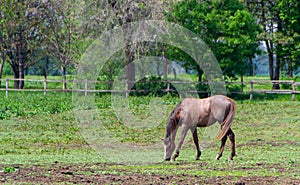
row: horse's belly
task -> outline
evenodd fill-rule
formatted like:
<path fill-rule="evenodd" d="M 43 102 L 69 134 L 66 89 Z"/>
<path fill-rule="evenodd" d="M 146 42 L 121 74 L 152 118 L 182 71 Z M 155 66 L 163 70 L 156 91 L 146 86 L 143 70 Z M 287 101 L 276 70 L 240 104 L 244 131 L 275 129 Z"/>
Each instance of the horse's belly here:
<path fill-rule="evenodd" d="M 207 117 L 200 119 L 197 124 L 197 127 L 207 127 L 213 125 L 217 120 L 214 119 L 208 116 Z"/>

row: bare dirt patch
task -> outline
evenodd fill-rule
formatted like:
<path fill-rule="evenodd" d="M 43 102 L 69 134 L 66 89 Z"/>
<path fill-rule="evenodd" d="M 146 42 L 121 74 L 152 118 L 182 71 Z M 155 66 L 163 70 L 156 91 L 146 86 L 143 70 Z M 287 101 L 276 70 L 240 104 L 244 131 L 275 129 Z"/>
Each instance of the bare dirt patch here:
<path fill-rule="evenodd" d="M 237 185 L 252 184 L 300 184 L 300 179 L 298 179 L 287 177 L 265 177 L 259 176 L 237 177 L 230 176 L 222 177 L 205 177 L 198 175 L 181 174 L 177 175 L 165 175 L 157 173 L 142 173 L 134 171 L 128 171 L 120 169 L 112 170 L 108 170 L 106 169 L 112 165 L 102 163 L 89 165 L 85 164 L 79 165 L 71 165 L 56 163 L 49 165 L 29 165 L 31 166 L 17 165 L 11 166 L 13 171 L 6 172 L 2 170 L 0 173 L 0 183 L 27 184 L 63 184 L 67 183 L 74 184 L 144 184 L 216 184 L 233 184 Z M 6 165 L 0 165 L 1 169 L 7 169 Z M 179 170 L 182 167 L 178 166 Z"/>

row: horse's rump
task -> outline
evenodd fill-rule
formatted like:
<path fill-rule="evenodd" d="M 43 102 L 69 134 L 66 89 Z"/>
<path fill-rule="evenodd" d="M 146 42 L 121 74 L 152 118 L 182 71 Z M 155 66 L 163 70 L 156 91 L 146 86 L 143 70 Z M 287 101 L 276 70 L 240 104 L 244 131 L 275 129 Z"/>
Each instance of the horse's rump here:
<path fill-rule="evenodd" d="M 236 112 L 236 106 L 235 102 L 231 99 L 227 97 L 225 98 L 230 102 L 229 106 L 229 110 L 226 111 L 224 112 L 228 112 L 224 120 L 221 124 L 221 129 L 217 135 L 216 139 L 221 140 L 225 135 L 231 126 L 234 117 Z M 228 107 L 226 108 L 228 109 Z"/>

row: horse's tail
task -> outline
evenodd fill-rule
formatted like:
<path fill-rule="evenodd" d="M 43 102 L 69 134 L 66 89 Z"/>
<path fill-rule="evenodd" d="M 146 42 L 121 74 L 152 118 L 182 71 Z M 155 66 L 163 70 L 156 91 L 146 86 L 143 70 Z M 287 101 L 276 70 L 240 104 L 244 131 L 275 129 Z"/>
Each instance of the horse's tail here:
<path fill-rule="evenodd" d="M 229 129 L 233 121 L 234 115 L 235 117 L 236 109 L 236 105 L 234 101 L 235 100 L 233 100 L 229 98 L 227 98 L 230 102 L 230 109 L 226 117 L 221 125 L 221 129 L 218 134 L 217 137 L 218 140 L 221 140 L 225 135 Z"/>

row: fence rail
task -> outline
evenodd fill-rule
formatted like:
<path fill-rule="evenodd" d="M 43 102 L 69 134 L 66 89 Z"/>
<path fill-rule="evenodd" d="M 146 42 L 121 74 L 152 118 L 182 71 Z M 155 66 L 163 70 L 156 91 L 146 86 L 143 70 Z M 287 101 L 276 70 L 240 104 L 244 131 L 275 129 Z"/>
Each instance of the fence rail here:
<path fill-rule="evenodd" d="M 291 100 L 294 101 L 295 101 L 295 94 L 300 94 L 300 90 L 299 92 L 296 87 L 299 86 L 300 86 L 300 82 L 297 82 L 289 80 L 274 80 L 270 81 L 264 80 L 252 80 L 250 83 L 250 98 L 248 99 L 252 100 L 253 98 L 253 94 L 256 93 L 276 94 L 290 94 L 292 95 Z M 291 86 L 291 89 L 283 89 L 285 90 L 277 89 L 262 89 L 254 90 L 254 85 L 257 84 L 267 84 L 265 83 L 272 85 L 272 86 L 275 84 L 286 84 Z"/>
<path fill-rule="evenodd" d="M 0 87 L 0 91 L 6 91 L 6 97 L 10 96 L 9 95 L 9 91 L 17 91 L 40 92 L 44 92 L 44 96 L 46 96 L 48 92 L 83 92 L 86 97 L 88 93 L 125 93 L 127 97 L 130 92 L 150 92 L 153 90 L 132 90 L 127 88 L 126 82 L 119 82 L 125 84 L 126 88 L 123 90 L 93 89 L 89 89 L 89 85 L 93 83 L 112 84 L 112 81 L 81 80 L 51 80 L 43 79 L 45 80 L 25 79 L 21 79 L 7 78 L 5 79 L 0 79 L 1 82 L 5 81 L 5 88 Z M 300 82 L 297 82 L 289 80 L 272 80 L 274 81 L 266 80 L 253 80 L 250 82 L 234 82 L 226 83 L 226 85 L 234 84 L 242 86 L 242 91 L 230 92 L 235 94 L 244 93 L 244 86 L 250 85 L 249 91 L 246 90 L 250 95 L 249 99 L 252 100 L 254 93 L 275 94 L 292 94 L 291 100 L 295 102 L 295 95 L 300 93 L 299 89 L 298 91 L 296 86 L 300 86 Z M 9 81 L 22 81 L 42 83 L 43 84 L 41 88 L 17 89 L 14 88 L 9 85 Z M 76 89 L 72 88 L 68 89 L 63 89 L 63 86 L 61 84 L 61 88 L 49 88 L 48 85 L 50 83 L 70 83 L 75 84 L 73 83 L 83 84 L 81 89 Z M 173 92 L 177 90 L 171 88 L 171 84 L 180 84 L 184 85 L 188 84 L 192 84 L 196 85 L 198 82 L 174 81 L 167 80 L 158 82 L 163 82 L 167 84 L 166 89 L 160 89 L 164 92 Z M 280 90 L 269 88 L 264 87 L 271 87 L 275 84 L 288 85 L 292 88 L 288 89 L 278 89 Z M 186 92 L 193 93 L 209 93 L 208 91 L 186 90 Z M 204 84 L 208 85 L 208 83 L 201 83 Z M 136 83 L 134 82 L 128 82 L 131 83 Z"/>

